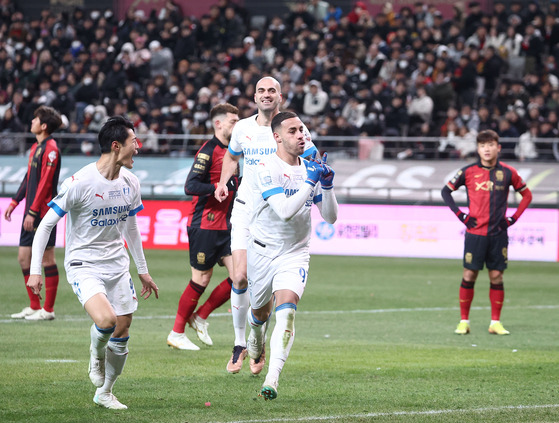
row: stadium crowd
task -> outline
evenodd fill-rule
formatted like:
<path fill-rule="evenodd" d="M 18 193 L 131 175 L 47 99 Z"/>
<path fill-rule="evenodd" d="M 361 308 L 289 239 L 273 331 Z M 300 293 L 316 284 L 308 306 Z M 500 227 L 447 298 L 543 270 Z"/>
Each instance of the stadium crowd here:
<path fill-rule="evenodd" d="M 97 132 L 109 115 L 128 114 L 147 153 L 168 154 L 177 140 L 165 134 L 211 134 L 210 110 L 217 103 L 228 102 L 238 107 L 241 119 L 257 112 L 253 99 L 255 82 L 264 74 L 272 75 L 282 83 L 283 107 L 299 114 L 315 136 L 339 137 L 328 148 L 353 150 L 355 143 L 343 137 L 361 136 L 385 138 L 384 157 L 407 158 L 465 158 L 475 155 L 475 137 L 480 130 L 493 129 L 503 138 L 504 158 L 521 160 L 559 160 L 559 4 L 554 0 L 541 8 L 537 0 L 504 2 L 496 0 L 490 13 L 483 12 L 480 3 L 471 0 L 463 9 L 455 5 L 453 17 L 444 17 L 436 7 L 419 2 L 396 11 L 389 2 L 373 16 L 359 0 L 349 13 L 323 0 L 297 1 L 286 15 L 259 19 L 229 0 L 219 0 L 202 16 L 186 16 L 178 5 L 171 0 L 159 11 L 128 10 L 125 17 L 119 21 L 111 11 L 75 9 L 71 12 L 55 14 L 45 8 L 37 18 L 24 16 L 10 0 L 0 1 L 0 132 L 25 132 L 36 108 L 42 104 L 54 107 L 65 116 L 65 132 L 74 134 Z M 399 137 L 434 137 L 440 140 L 433 148 L 422 142 L 393 141 Z M 18 148 L 7 138 L 0 138 L 0 152 L 8 153 Z M 82 141 L 80 147 L 83 154 L 93 154 L 93 142 Z"/>

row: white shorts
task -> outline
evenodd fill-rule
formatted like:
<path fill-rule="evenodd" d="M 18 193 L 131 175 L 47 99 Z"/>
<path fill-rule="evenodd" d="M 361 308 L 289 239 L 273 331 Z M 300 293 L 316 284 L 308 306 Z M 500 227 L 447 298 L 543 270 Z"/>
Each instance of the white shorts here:
<path fill-rule="evenodd" d="M 307 282 L 309 263 L 309 258 L 308 254 L 294 253 L 287 254 L 272 258 L 259 254 L 252 246 L 247 249 L 247 272 L 250 297 L 250 304 L 253 309 L 260 309 L 268 303 L 272 297 L 274 292 L 285 289 L 291 290 L 301 299 Z"/>
<path fill-rule="evenodd" d="M 231 232 L 231 251 L 238 250 L 246 250 L 248 245 L 250 217 L 250 211 L 248 205 L 240 199 L 236 197 L 232 211 L 231 220 L 232 229 Z"/>
<path fill-rule="evenodd" d="M 83 307 L 87 301 L 95 295 L 101 293 L 105 294 L 117 316 L 130 314 L 136 311 L 138 306 L 138 301 L 132 279 L 128 271 L 118 274 L 104 274 L 92 268 L 79 266 L 69 266 L 66 271 L 68 281 Z"/>

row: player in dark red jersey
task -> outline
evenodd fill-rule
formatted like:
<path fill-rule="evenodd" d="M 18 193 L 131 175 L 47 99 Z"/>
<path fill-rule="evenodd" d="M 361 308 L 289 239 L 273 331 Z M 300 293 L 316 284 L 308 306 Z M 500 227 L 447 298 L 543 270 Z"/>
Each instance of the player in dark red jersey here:
<path fill-rule="evenodd" d="M 192 278 L 180 298 L 174 326 L 167 339 L 167 344 L 174 348 L 188 350 L 198 350 L 199 348 L 187 338 L 184 332 L 187 322 L 196 332 L 199 339 L 208 346 L 213 344 L 207 330 L 208 324 L 206 320 L 211 312 L 229 300 L 231 291 L 232 281 L 230 277 L 221 282 L 212 292 L 206 302 L 194 312 L 200 297 L 210 282 L 215 264 L 225 265 L 230 276 L 233 270 L 233 262 L 231 254 L 231 225 L 230 220 L 233 200 L 238 184 L 238 171 L 228 182 L 229 194 L 227 199 L 221 203 L 214 196 L 215 188 L 220 179 L 224 154 L 227 150 L 233 128 L 238 120 L 238 109 L 230 104 L 226 103 L 215 106 L 209 113 L 214 130 L 214 137 L 203 145 L 197 153 L 185 185 L 185 194 L 193 196 L 192 207 L 188 215 L 188 233 Z"/>
<path fill-rule="evenodd" d="M 474 286 L 479 272 L 486 264 L 488 269 L 490 285 L 491 321 L 489 328 L 490 334 L 506 335 L 510 334 L 499 321 L 504 300 L 503 273 L 507 266 L 507 255 L 508 241 L 507 228 L 515 223 L 532 201 L 532 195 L 530 190 L 514 168 L 498 160 L 501 147 L 497 133 L 491 130 L 484 130 L 477 135 L 477 150 L 480 158 L 478 162 L 462 168 L 447 184 L 442 190 L 442 196 L 446 204 L 466 226 L 465 243 L 463 262 L 464 268 L 459 294 L 461 320 L 454 333 L 464 335 L 470 332 L 469 313 L 474 294 Z M 461 186 L 465 186 L 468 198 L 469 215 L 459 210 L 451 194 Z M 512 216 L 506 217 L 509 187 L 510 185 L 523 197 L 516 211 Z"/>
<path fill-rule="evenodd" d="M 18 260 L 22 270 L 26 285 L 28 280 L 31 260 L 31 248 L 37 227 L 49 208 L 47 204 L 56 195 L 61 163 L 59 150 L 56 142 L 51 135 L 55 131 L 61 126 L 62 122 L 60 115 L 55 109 L 45 106 L 41 106 L 35 111 L 30 131 L 35 135 L 37 142 L 31 147 L 28 165 L 28 170 L 16 194 L 4 214 L 6 220 L 11 221 L 12 212 L 25 197 L 25 211 L 19 243 Z M 59 274 L 55 259 L 54 248 L 57 230 L 53 230 L 49 239 L 48 245 L 43 258 L 43 265 L 45 273 L 45 301 L 41 309 L 41 297 L 35 294 L 26 286 L 31 304 L 20 312 L 10 315 L 14 319 L 41 320 L 51 320 L 55 318 L 54 307 L 59 279 Z"/>

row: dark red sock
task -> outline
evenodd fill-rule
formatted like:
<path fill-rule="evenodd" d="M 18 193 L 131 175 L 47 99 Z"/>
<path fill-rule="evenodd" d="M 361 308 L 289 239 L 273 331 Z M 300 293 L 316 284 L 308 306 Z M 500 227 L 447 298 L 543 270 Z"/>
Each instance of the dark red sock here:
<path fill-rule="evenodd" d="M 491 319 L 499 321 L 504 300 L 504 288 L 503 284 L 490 284 L 490 289 L 489 294 L 491 306 Z"/>
<path fill-rule="evenodd" d="M 186 324 L 194 311 L 198 303 L 200 297 L 206 288 L 191 281 L 190 281 L 180 298 L 177 312 L 173 329 L 174 332 L 180 333 L 184 333 Z"/>
<path fill-rule="evenodd" d="M 47 312 L 53 312 L 54 305 L 56 298 L 59 281 L 59 274 L 58 269 L 56 264 L 50 266 L 44 267 L 45 277 L 45 299 L 43 307 Z"/>
<path fill-rule="evenodd" d="M 474 287 L 475 281 L 473 282 L 466 281 L 462 279 L 459 292 L 459 298 L 461 318 L 463 320 L 469 320 L 469 314 L 471 305 L 474 295 Z"/>
<path fill-rule="evenodd" d="M 222 305 L 230 299 L 231 293 L 232 281 L 229 277 L 224 280 L 217 286 L 214 289 L 207 300 L 196 312 L 199 317 L 203 319 L 207 319 L 211 312 Z"/>
<path fill-rule="evenodd" d="M 30 269 L 22 269 L 22 271 L 24 278 L 25 285 L 30 301 L 30 306 L 33 310 L 37 310 L 41 309 L 41 306 L 39 297 L 33 293 L 31 289 L 27 287 L 27 283 L 29 278 L 30 273 Z"/>

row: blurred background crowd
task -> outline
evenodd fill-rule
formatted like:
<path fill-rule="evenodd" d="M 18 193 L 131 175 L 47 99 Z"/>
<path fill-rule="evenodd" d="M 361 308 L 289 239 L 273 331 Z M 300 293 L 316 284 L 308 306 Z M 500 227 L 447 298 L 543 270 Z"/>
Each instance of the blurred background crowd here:
<path fill-rule="evenodd" d="M 130 8 L 124 18 L 118 21 L 111 10 L 82 10 L 56 14 L 46 9 L 36 18 L 26 16 L 9 0 L 0 0 L 0 133 L 27 132 L 35 108 L 42 104 L 53 106 L 65 115 L 63 132 L 77 135 L 97 132 L 108 115 L 125 114 L 133 121 L 146 154 L 193 154 L 201 139 L 190 140 L 188 150 L 181 138 L 210 134 L 209 110 L 216 104 L 227 101 L 237 106 L 243 118 L 257 112 L 253 99 L 255 82 L 265 75 L 273 75 L 282 84 L 283 108 L 298 112 L 317 140 L 330 139 L 328 147 L 344 151 L 350 156 L 359 154 L 354 136 L 382 140 L 384 158 L 466 158 L 475 155 L 475 135 L 483 129 L 493 129 L 502 137 L 505 159 L 559 161 L 559 4 L 554 0 L 541 7 L 537 0 L 503 2 L 496 0 L 487 14 L 476 0 L 454 8 L 453 16 L 444 17 L 440 11 L 419 1 L 396 10 L 387 2 L 379 13 L 372 15 L 363 2 L 357 1 L 347 14 L 334 1 L 312 0 L 295 2 L 284 16 L 252 16 L 249 11 L 228 0 L 220 0 L 201 16 L 186 16 L 175 2 L 169 0 L 164 8 L 148 13 Z M 95 142 L 77 137 L 63 142 L 62 150 L 95 154 Z M 18 153 L 18 143 L 8 137 L 1 137 L 0 153 Z M 436 138 L 436 143 L 421 142 Z"/>

